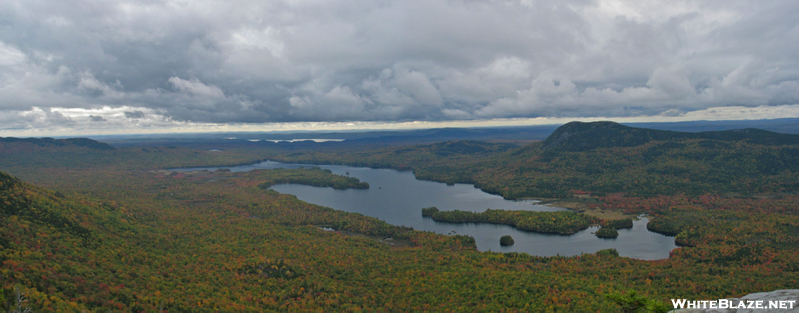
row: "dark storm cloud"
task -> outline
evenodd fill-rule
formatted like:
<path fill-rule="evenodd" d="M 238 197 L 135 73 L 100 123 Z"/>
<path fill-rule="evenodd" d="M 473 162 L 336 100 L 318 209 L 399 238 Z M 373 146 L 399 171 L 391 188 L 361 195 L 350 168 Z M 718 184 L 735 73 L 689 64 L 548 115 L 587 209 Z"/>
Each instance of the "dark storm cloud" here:
<path fill-rule="evenodd" d="M 7 118 L 39 114 L 41 121 L 80 122 L 67 115 L 57 117 L 50 108 L 96 110 L 91 121 L 158 116 L 164 121 L 243 123 L 307 121 L 484 119 L 500 117 L 673 115 L 711 107 L 736 106 L 775 106 L 799 103 L 799 35 L 795 16 L 799 13 L 799 1 L 705 1 L 388 1 L 135 1 L 5 1 L 0 4 L 0 113 Z M 128 110 L 121 114 L 98 114 L 122 108 Z"/>

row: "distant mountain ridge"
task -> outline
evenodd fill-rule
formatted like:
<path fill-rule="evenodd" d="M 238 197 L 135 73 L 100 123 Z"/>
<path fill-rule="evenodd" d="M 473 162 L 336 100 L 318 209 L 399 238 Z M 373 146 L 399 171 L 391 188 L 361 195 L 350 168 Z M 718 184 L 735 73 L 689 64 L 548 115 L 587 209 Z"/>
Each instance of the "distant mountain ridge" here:
<path fill-rule="evenodd" d="M 744 141 L 755 144 L 768 145 L 794 145 L 799 144 L 799 135 L 784 134 L 753 128 L 720 131 L 692 132 L 682 132 L 631 127 L 608 121 L 599 122 L 570 122 L 556 129 L 542 144 L 542 148 L 546 150 L 577 151 L 584 151 L 598 148 L 639 146 L 651 141 L 660 141 L 690 139 L 701 139 L 725 141 Z"/>
<path fill-rule="evenodd" d="M 117 149 L 108 144 L 85 138 L 70 138 L 66 139 L 42 138 L 27 138 L 5 137 L 0 137 L 0 143 L 28 143 L 40 146 L 76 146 L 99 150 L 114 150 Z"/>

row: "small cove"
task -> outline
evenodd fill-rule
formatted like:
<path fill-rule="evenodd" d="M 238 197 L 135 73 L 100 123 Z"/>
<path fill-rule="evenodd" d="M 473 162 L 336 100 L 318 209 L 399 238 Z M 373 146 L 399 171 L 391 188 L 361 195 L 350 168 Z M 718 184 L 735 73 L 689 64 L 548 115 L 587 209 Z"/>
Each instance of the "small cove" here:
<path fill-rule="evenodd" d="M 499 196 L 486 193 L 468 184 L 447 185 L 443 183 L 417 180 L 411 172 L 401 172 L 394 170 L 365 168 L 337 165 L 319 165 L 322 169 L 329 169 L 335 174 L 354 177 L 371 184 L 369 189 L 336 190 L 328 188 L 291 184 L 276 185 L 271 188 L 278 192 L 297 196 L 300 200 L 344 211 L 358 213 L 378 218 L 391 224 L 409 226 L 417 230 L 430 231 L 442 234 L 460 234 L 474 237 L 479 251 L 512 252 L 522 252 L 540 256 L 568 256 L 595 252 L 602 249 L 614 248 L 623 256 L 641 259 L 663 259 L 668 257 L 671 250 L 675 248 L 674 238 L 650 232 L 646 228 L 646 217 L 636 220 L 632 229 L 621 229 L 617 239 L 600 239 L 593 234 L 598 228 L 592 227 L 569 236 L 537 233 L 522 231 L 506 225 L 437 222 L 421 216 L 421 208 L 434 206 L 444 211 L 457 210 L 481 212 L 487 209 L 549 211 L 558 211 L 563 209 L 540 205 L 531 200 L 514 201 L 506 200 Z M 175 171 L 213 170 L 224 168 L 237 172 L 260 169 L 314 167 L 318 165 L 283 163 L 266 161 L 256 164 L 228 167 L 184 168 Z M 515 241 L 515 245 L 504 247 L 499 245 L 499 238 L 504 235 L 511 235 Z"/>

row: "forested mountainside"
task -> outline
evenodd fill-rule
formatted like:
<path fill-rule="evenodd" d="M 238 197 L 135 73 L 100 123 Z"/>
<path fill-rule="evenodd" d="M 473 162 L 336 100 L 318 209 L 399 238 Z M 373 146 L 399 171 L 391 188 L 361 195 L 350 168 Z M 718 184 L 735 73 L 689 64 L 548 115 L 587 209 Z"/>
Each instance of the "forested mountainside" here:
<path fill-rule="evenodd" d="M 557 128 L 540 146 L 546 150 L 583 151 L 601 148 L 626 147 L 639 146 L 654 141 L 680 141 L 693 139 L 723 141 L 728 142 L 739 141 L 761 145 L 799 145 L 799 135 L 784 134 L 752 128 L 720 131 L 690 132 L 682 132 L 630 127 L 613 122 L 594 122 L 590 123 L 578 122 L 572 122 Z"/>
<path fill-rule="evenodd" d="M 683 133 L 630 128 L 615 123 L 594 123 L 570 123 L 558 129 L 542 143 L 530 145 L 495 157 L 475 166 L 481 170 L 465 174 L 483 188 L 509 198 L 528 197 L 566 197 L 575 189 L 600 194 L 621 192 L 641 196 L 672 195 L 734 194 L 750 196 L 765 193 L 799 192 L 799 135 L 787 135 L 753 129 L 734 130 L 717 132 Z"/>
<path fill-rule="evenodd" d="M 18 304 L 17 291 L 28 300 L 20 305 L 36 311 L 148 312 L 164 310 L 181 312 L 310 310 L 477 311 L 610 312 L 621 310 L 618 301 L 634 299 L 633 292 L 663 307 L 673 298 L 704 299 L 739 297 L 749 293 L 794 288 L 799 280 L 799 204 L 790 144 L 763 145 L 752 142 L 689 138 L 650 141 L 638 146 L 600 147 L 585 151 L 559 151 L 543 149 L 540 144 L 521 147 L 500 143 L 461 141 L 378 149 L 286 151 L 267 144 L 219 151 L 168 146 L 97 149 L 78 144 L 52 145 L 0 141 L 0 172 L 0 188 L 0 308 L 7 310 Z M 312 205 L 268 189 L 273 183 L 290 182 L 341 188 L 366 188 L 366 184 L 316 169 L 272 170 L 238 173 L 222 171 L 172 172 L 164 168 L 247 163 L 267 158 L 371 164 L 410 169 L 443 181 L 472 180 L 508 195 L 533 195 L 546 189 L 539 182 L 552 180 L 556 195 L 585 201 L 585 209 L 650 215 L 649 229 L 674 236 L 680 246 L 666 260 L 648 261 L 620 257 L 611 250 L 571 257 L 540 257 L 524 254 L 475 251 L 472 237 L 437 235 L 388 224 L 374 218 Z M 758 191 L 726 192 L 738 182 L 718 181 L 707 162 L 736 166 L 743 174 L 723 170 L 746 184 L 769 181 Z M 455 221 L 472 220 L 513 224 L 507 213 L 495 212 L 478 216 L 443 212 L 439 218 Z M 689 173 L 655 174 L 643 169 L 659 167 L 658 159 L 669 160 L 674 167 L 691 169 Z M 680 190 L 669 194 L 678 178 L 687 186 L 708 186 L 698 195 Z M 775 173 L 759 166 L 769 155 L 784 163 Z M 648 160 L 641 155 L 665 144 L 662 155 Z M 625 173 L 639 173 L 639 182 L 625 180 Z M 387 245 L 385 238 L 392 237 L 397 244 Z M 331 232 L 322 230 L 321 225 L 337 229 Z"/>
<path fill-rule="evenodd" d="M 575 122 L 560 127 L 544 141 L 521 147 L 498 143 L 460 141 L 398 147 L 353 150 L 339 149 L 308 149 L 301 151 L 272 152 L 270 158 L 284 161 L 323 164 L 343 164 L 413 170 L 418 178 L 451 183 L 472 183 L 486 191 L 514 199 L 529 197 L 568 197 L 575 191 L 583 191 L 601 195 L 620 192 L 640 196 L 674 195 L 731 194 L 750 196 L 767 193 L 799 192 L 799 136 L 752 129 L 692 133 L 633 128 L 610 122 L 579 123 Z M 454 148 L 465 146 L 471 149 Z"/>

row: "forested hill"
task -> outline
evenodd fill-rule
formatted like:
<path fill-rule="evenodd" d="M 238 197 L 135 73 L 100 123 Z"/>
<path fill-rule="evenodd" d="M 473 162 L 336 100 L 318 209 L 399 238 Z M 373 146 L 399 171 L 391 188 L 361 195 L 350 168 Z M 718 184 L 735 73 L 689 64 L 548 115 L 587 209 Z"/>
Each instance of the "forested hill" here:
<path fill-rule="evenodd" d="M 8 228 L 1 232 L 0 245 L 5 252 L 16 249 L 19 244 L 12 244 L 16 238 L 24 233 L 14 233 L 11 225 L 18 222 L 26 224 L 34 228 L 42 227 L 53 231 L 70 234 L 70 236 L 85 241 L 90 239 L 95 223 L 109 223 L 107 212 L 103 212 L 108 208 L 86 206 L 66 198 L 62 193 L 54 193 L 20 181 L 14 177 L 0 171 L 0 219 Z"/>
<path fill-rule="evenodd" d="M 74 146 L 83 147 L 100 150 L 115 150 L 113 146 L 87 138 L 71 138 L 65 139 L 43 138 L 30 138 L 0 137 L 0 143 L 19 144 L 29 144 L 39 146 L 53 146 L 57 147 Z"/>
<path fill-rule="evenodd" d="M 509 198 L 530 197 L 567 197 L 572 190 L 592 191 L 600 194 L 619 192 L 641 196 L 687 194 L 691 195 L 736 193 L 741 194 L 796 192 L 799 188 L 796 182 L 799 171 L 799 135 L 782 134 L 758 129 L 747 129 L 691 133 L 627 127 L 613 122 L 597 122 L 591 123 L 571 122 L 559 128 L 543 142 L 529 145 L 507 153 L 497 155 L 482 164 L 470 166 L 480 171 L 460 171 L 462 179 L 476 182 L 483 189 Z M 416 171 L 430 179 L 438 179 L 434 171 Z"/>
<path fill-rule="evenodd" d="M 269 151 L 271 160 L 316 164 L 340 164 L 413 170 L 417 178 L 450 183 L 471 183 L 485 191 L 511 199 L 530 197 L 570 197 L 574 191 L 583 191 L 597 194 L 620 193 L 639 196 L 724 194 L 753 195 L 762 193 L 779 194 L 799 191 L 799 136 L 750 128 L 734 130 L 695 132 L 681 132 L 630 127 L 611 122 L 596 122 L 590 123 L 572 122 L 558 128 L 544 141 L 520 147 L 506 144 L 471 141 L 459 141 L 397 147 L 377 147 L 369 149 L 315 149 L 284 151 L 274 149 Z"/>
<path fill-rule="evenodd" d="M 549 150 L 572 151 L 584 151 L 598 148 L 627 147 L 639 146 L 652 141 L 662 141 L 692 139 L 700 139 L 724 141 L 744 141 L 750 143 L 764 145 L 794 145 L 799 144 L 799 135 L 784 134 L 752 128 L 720 131 L 692 132 L 682 132 L 630 127 L 613 122 L 606 121 L 589 123 L 581 122 L 571 122 L 556 129 L 542 144 L 542 148 Z"/>
<path fill-rule="evenodd" d="M 112 271 L 109 267 L 118 268 L 124 265 L 116 262 L 107 265 L 117 254 L 124 252 L 118 247 L 137 246 L 120 240 L 119 235 L 137 232 L 130 223 L 134 219 L 125 208 L 112 201 L 104 201 L 56 192 L 23 182 L 8 174 L 0 171 L 0 252 L 0 311 L 9 312 L 16 308 L 20 312 L 27 308 L 34 312 L 44 311 L 77 312 L 87 308 L 85 304 L 81 305 L 75 302 L 87 302 L 76 298 L 86 299 L 84 290 L 101 290 L 96 281 L 107 283 Z M 23 301 L 16 295 L 16 290 L 24 294 Z M 103 264 L 103 270 L 95 270 L 99 264 Z"/>

